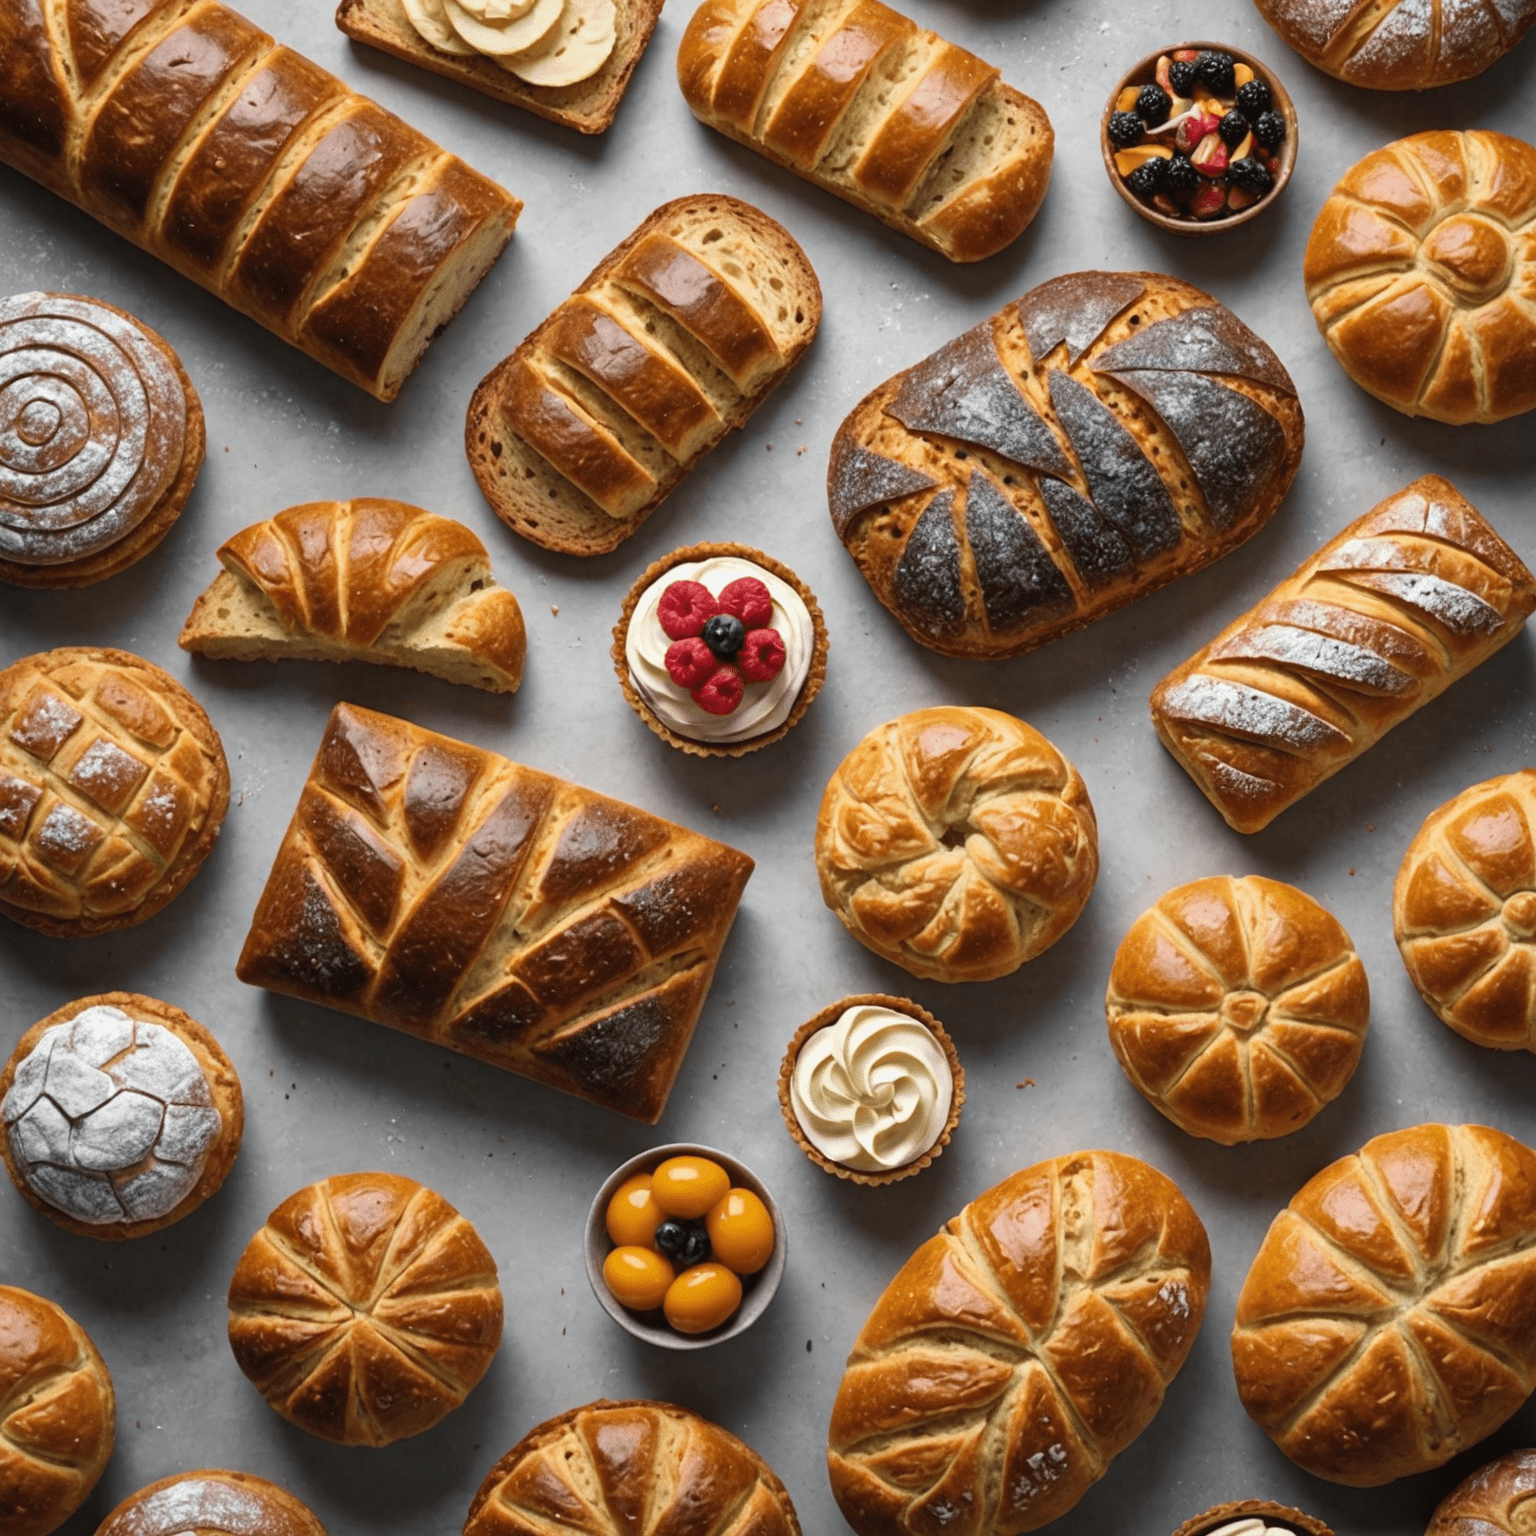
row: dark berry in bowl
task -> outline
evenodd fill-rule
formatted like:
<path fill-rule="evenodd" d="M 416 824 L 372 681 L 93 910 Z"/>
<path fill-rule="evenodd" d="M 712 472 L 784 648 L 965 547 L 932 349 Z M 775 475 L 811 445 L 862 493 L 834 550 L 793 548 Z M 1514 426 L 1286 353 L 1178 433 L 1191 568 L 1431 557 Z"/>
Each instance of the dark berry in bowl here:
<path fill-rule="evenodd" d="M 1240 111 L 1233 110 L 1226 113 L 1221 119 L 1218 126 L 1218 133 L 1223 142 L 1230 147 L 1234 147 L 1242 142 L 1249 132 L 1249 123 Z"/>
<path fill-rule="evenodd" d="M 1217 96 L 1228 96 L 1233 94 L 1235 86 L 1235 62 L 1231 55 L 1217 50 L 1207 50 L 1201 52 L 1195 62 L 1196 78 L 1208 90 Z"/>
<path fill-rule="evenodd" d="M 1175 60 L 1170 65 L 1168 72 L 1169 81 L 1173 90 L 1179 97 L 1187 99 L 1191 97 L 1197 80 L 1195 60 Z"/>
<path fill-rule="evenodd" d="M 1275 111 L 1266 111 L 1258 117 L 1253 126 L 1254 137 L 1259 144 L 1269 150 L 1274 150 L 1284 141 L 1286 134 L 1286 122 L 1282 114 Z"/>
<path fill-rule="evenodd" d="M 1134 146 L 1141 141 L 1145 133 L 1145 127 L 1141 118 L 1134 112 L 1117 112 L 1110 117 L 1107 131 L 1112 142 L 1119 148 L 1128 148 Z"/>
<path fill-rule="evenodd" d="M 1227 175 L 1230 183 L 1255 197 L 1260 197 L 1269 192 L 1273 184 L 1273 178 L 1269 170 L 1257 159 L 1246 157 L 1232 162 L 1228 168 Z"/>
<path fill-rule="evenodd" d="M 1126 185 L 1137 196 L 1147 200 L 1154 197 L 1162 188 L 1168 162 L 1165 158 L 1154 158 L 1135 168 L 1125 179 Z"/>
<path fill-rule="evenodd" d="M 1268 85 L 1261 80 L 1254 79 L 1239 87 L 1236 93 L 1236 106 L 1251 121 L 1270 109 L 1272 104 L 1272 95 Z"/>
<path fill-rule="evenodd" d="M 711 617 L 703 627 L 702 638 L 715 657 L 722 661 L 730 661 L 740 650 L 745 638 L 745 629 L 741 620 L 734 615 L 721 613 Z"/>
<path fill-rule="evenodd" d="M 1137 98 L 1135 112 L 1148 126 L 1158 126 L 1167 120 L 1172 106 L 1171 98 L 1162 87 L 1153 82 L 1141 88 Z"/>
<path fill-rule="evenodd" d="M 679 1254 L 687 1235 L 687 1227 L 683 1222 L 670 1218 L 658 1224 L 653 1234 L 653 1241 L 658 1251 L 669 1258 L 676 1258 Z"/>
<path fill-rule="evenodd" d="M 1173 193 L 1194 191 L 1201 184 L 1201 176 L 1189 158 L 1184 155 L 1176 155 L 1166 163 L 1166 169 L 1162 184 L 1162 190 Z"/>
<path fill-rule="evenodd" d="M 706 1228 L 701 1223 L 691 1223 L 685 1224 L 685 1237 L 677 1255 L 677 1262 L 685 1267 L 691 1267 L 704 1262 L 710 1255 L 710 1242 Z"/>

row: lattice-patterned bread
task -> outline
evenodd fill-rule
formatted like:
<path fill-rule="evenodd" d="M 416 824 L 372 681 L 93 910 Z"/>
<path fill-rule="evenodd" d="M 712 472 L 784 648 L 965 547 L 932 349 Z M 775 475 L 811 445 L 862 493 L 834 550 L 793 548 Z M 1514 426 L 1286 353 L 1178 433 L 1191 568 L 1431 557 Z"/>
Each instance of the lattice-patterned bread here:
<path fill-rule="evenodd" d="M 1153 721 L 1164 744 L 1235 831 L 1255 833 L 1514 638 L 1536 605 L 1536 580 L 1513 551 L 1448 481 L 1425 475 L 1354 522 L 1208 645 L 1158 683 L 1150 698 Z"/>
<path fill-rule="evenodd" d="M 88 936 L 140 923 L 165 906 L 190 880 L 213 847 L 228 805 L 229 773 L 220 740 L 197 701 L 161 668 L 126 652 L 95 647 L 60 648 L 17 661 L 0 673 L 0 911 L 26 926 L 56 937 Z"/>
<path fill-rule="evenodd" d="M 1263 526 L 1283 498 L 1300 462 L 1305 428 L 1294 385 L 1275 354 L 1232 313 L 1189 283 L 1151 273 L 1083 272 L 1047 282 L 873 391 L 847 416 L 834 441 L 827 480 L 832 523 L 879 599 L 917 642 L 948 655 L 992 659 L 1020 654 L 1082 627 L 1227 554 Z"/>
<path fill-rule="evenodd" d="M 97 1529 L 96 1536 L 327 1536 L 323 1526 L 308 1506 L 274 1483 L 245 1472 L 205 1469 L 172 1476 L 146 1486 L 120 1503 Z"/>
<path fill-rule="evenodd" d="M 479 485 L 496 514 L 515 531 L 545 548 L 577 555 L 603 554 L 619 547 L 730 429 L 741 427 L 799 358 L 816 334 L 821 314 L 820 284 L 803 251 L 783 227 L 749 204 L 717 194 L 678 199 L 656 210 L 507 358 L 482 380 L 471 400 L 466 423 L 466 452 Z"/>
<path fill-rule="evenodd" d="M 1430 1521 L 1425 1536 L 1529 1536 L 1536 1513 L 1536 1450 L 1515 1450 L 1471 1474 L 1441 1501 Z"/>
<path fill-rule="evenodd" d="M 643 1400 L 615 1402 L 601 1400 L 562 1414 L 532 1429 L 487 1475 L 472 1503 L 462 1536 L 544 1536 L 555 1529 L 579 1531 L 585 1536 L 748 1536 L 801 1536 L 801 1528 L 787 1491 L 767 1463 L 736 1437 L 683 1407 Z"/>
<path fill-rule="evenodd" d="M 1210 1246 L 1200 1219 L 1171 1180 L 1133 1157 L 1113 1152 L 1083 1152 L 1025 1168 L 977 1198 L 913 1255 L 881 1296 L 857 1340 L 832 1411 L 828 1457 L 833 1493 L 857 1536 L 929 1536 L 945 1530 L 1003 1536 L 1034 1530 L 1067 1513 L 1152 1420 L 1200 1329 L 1210 1282 Z"/>
<path fill-rule="evenodd" d="M 522 204 L 464 163 L 216 0 L 0 0 L 0 161 L 32 177 L 382 401 L 393 399 L 434 335 L 451 320 L 508 241 Z"/>
<path fill-rule="evenodd" d="M 1238 1390 L 1246 1410 L 1289 1458 L 1315 1476 L 1352 1486 L 1374 1486 L 1437 1467 L 1490 1434 L 1521 1406 L 1536 1383 L 1536 1152 L 1499 1131 L 1479 1126 L 1426 1124 L 1381 1136 L 1312 1177 L 1273 1223 L 1240 1291 L 1231 1346 Z"/>
<path fill-rule="evenodd" d="M 678 83 L 699 120 L 957 262 L 979 261 L 1007 247 L 1034 219 L 1048 186 L 1055 135 L 1040 105 L 1001 81 L 998 69 L 875 0 L 704 0 L 691 19 L 678 53 Z"/>
<path fill-rule="evenodd" d="M 217 551 L 225 569 L 197 601 L 180 635 L 181 648 L 216 659 L 367 661 L 403 667 L 494 692 L 515 692 L 521 681 L 526 649 L 525 625 L 515 595 L 495 583 L 485 546 L 465 525 L 398 501 L 366 498 L 345 502 L 318 502 L 292 507 L 235 535 Z"/>
<path fill-rule="evenodd" d="M 248 1245 L 234 1272 L 228 1294 L 230 1343 L 238 1364 L 275 1410 L 307 1432 L 341 1444 L 382 1446 L 425 1431 L 462 1403 L 490 1365 L 502 1337 L 503 1305 L 494 1260 L 471 1223 L 438 1194 L 410 1179 L 385 1172 L 335 1176 L 296 1192 L 278 1207 Z"/>
<path fill-rule="evenodd" d="M 242 980 L 363 1016 L 652 1123 L 659 1118 L 691 1037 L 753 862 L 745 855 L 651 814 L 398 719 L 343 704 L 336 707 L 236 966 Z"/>

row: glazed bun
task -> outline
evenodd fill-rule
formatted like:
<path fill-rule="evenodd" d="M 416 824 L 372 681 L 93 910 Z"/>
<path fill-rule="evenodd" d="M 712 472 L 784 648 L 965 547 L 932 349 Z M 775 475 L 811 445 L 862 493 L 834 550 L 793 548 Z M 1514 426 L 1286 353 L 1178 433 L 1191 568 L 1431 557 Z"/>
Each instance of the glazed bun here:
<path fill-rule="evenodd" d="M 96 1531 L 96 1536 L 207 1536 L 327 1536 L 323 1525 L 307 1506 L 280 1487 L 257 1476 L 241 1472 L 204 1469 L 162 1479 L 139 1490 L 116 1507 Z"/>
<path fill-rule="evenodd" d="M 1512 1452 L 1474 1472 L 1441 1501 L 1429 1523 L 1425 1536 L 1528 1536 L 1536 1525 L 1536 1450 L 1524 1449 Z"/>

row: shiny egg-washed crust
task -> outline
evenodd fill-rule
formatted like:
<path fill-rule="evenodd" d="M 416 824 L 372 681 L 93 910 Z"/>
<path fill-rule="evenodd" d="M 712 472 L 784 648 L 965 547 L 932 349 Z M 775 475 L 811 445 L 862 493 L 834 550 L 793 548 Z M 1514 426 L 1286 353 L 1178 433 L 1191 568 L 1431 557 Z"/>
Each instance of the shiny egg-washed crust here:
<path fill-rule="evenodd" d="M 1304 257 L 1307 292 L 1318 328 L 1344 371 L 1363 389 L 1398 411 L 1455 425 L 1496 422 L 1536 409 L 1536 145 L 1489 131 L 1419 133 L 1374 151 L 1346 172 L 1317 216 Z"/>
<path fill-rule="evenodd" d="M 10 1090 L 17 1069 L 49 1028 L 66 1023 L 93 1006 L 115 1007 L 136 1021 L 158 1024 L 170 1031 L 190 1050 L 201 1068 L 221 1123 L 196 1186 L 165 1216 L 145 1221 L 93 1224 L 80 1221 L 34 1193 L 16 1165 L 8 1137 L 0 1127 L 0 1155 L 16 1189 L 34 1208 L 65 1229 L 78 1235 L 113 1241 L 148 1235 L 181 1220 L 219 1190 L 233 1165 L 241 1144 L 245 1119 L 242 1089 L 237 1073 L 212 1033 L 177 1007 L 142 994 L 114 991 L 73 1000 L 31 1027 L 20 1039 L 0 1075 L 0 1102 Z"/>
<path fill-rule="evenodd" d="M 1326 1524 L 1294 1508 L 1264 1500 L 1228 1501 L 1214 1506 L 1205 1513 L 1187 1520 L 1173 1536 L 1209 1536 L 1226 1525 L 1247 1518 L 1260 1518 L 1298 1536 L 1335 1536 Z"/>
<path fill-rule="evenodd" d="M 201 1469 L 158 1480 L 128 1497 L 107 1516 L 94 1536 L 256 1536 L 327 1536 L 323 1525 L 308 1507 L 281 1487 L 258 1476 L 236 1471 Z"/>
<path fill-rule="evenodd" d="M 1515 1450 L 1474 1472 L 1446 1496 L 1436 1508 L 1424 1536 L 1528 1536 L 1536 1526 L 1536 1450 Z"/>
<path fill-rule="evenodd" d="M 21 1289 L 0 1284 L 0 1527 L 7 1536 L 49 1536 L 85 1502 L 112 1456 L 115 1433 L 115 1396 L 107 1367 L 84 1330 L 55 1303 Z"/>
<path fill-rule="evenodd" d="M 1078 629 L 1222 557 L 1259 530 L 1280 504 L 1300 464 L 1305 426 L 1293 383 L 1274 352 L 1230 311 L 1187 282 L 1148 272 L 1080 272 L 1043 284 L 868 394 L 845 419 L 834 441 L 827 475 L 832 524 L 878 598 L 914 640 L 945 655 L 992 660 L 1022 654 Z"/>
<path fill-rule="evenodd" d="M 1153 722 L 1164 745 L 1235 831 L 1255 833 L 1516 637 L 1536 604 L 1536 581 L 1516 554 L 1448 481 L 1430 474 L 1388 498 L 1346 528 L 1205 647 L 1159 682 L 1149 698 Z"/>
<path fill-rule="evenodd" d="M 1491 1434 L 1523 1404 L 1536 1384 L 1536 1152 L 1500 1131 L 1480 1126 L 1427 1124 L 1383 1135 L 1313 1176 L 1272 1224 L 1239 1293 L 1231 1347 L 1238 1392 L 1248 1413 L 1292 1461 L 1313 1475 L 1350 1486 L 1371 1487 L 1437 1467 Z"/>
<path fill-rule="evenodd" d="M 161 668 L 128 652 L 96 647 L 59 648 L 17 661 L 0 673 L 0 913 L 51 937 L 87 937 L 144 922 L 172 900 L 194 876 L 217 839 L 229 800 L 229 770 L 219 737 L 194 697 Z"/>
<path fill-rule="evenodd" d="M 828 1446 L 829 1473 L 839 1508 L 857 1536 L 927 1536 L 950 1529 L 981 1536 L 1017 1536 L 1065 1515 L 1152 1420 L 1200 1329 L 1209 1288 L 1211 1256 L 1205 1227 L 1175 1184 L 1158 1171 L 1125 1153 L 1089 1151 L 1036 1164 L 980 1195 L 910 1258 L 879 1299 L 855 1344 L 833 1407 Z"/>
<path fill-rule="evenodd" d="M 1111 1044 L 1127 1076 L 1152 1106 L 1185 1131 L 1228 1145 L 1286 1135 L 1304 1125 L 1343 1090 L 1358 1065 L 1369 1019 L 1369 991 L 1364 968 L 1343 926 L 1311 897 L 1290 885 L 1256 876 L 1221 876 L 1193 882 L 1169 892 L 1133 923 L 1115 956 L 1105 1003 Z"/>
<path fill-rule="evenodd" d="M 801 1527 L 787 1491 L 767 1463 L 734 1435 L 682 1407 L 648 1400 L 596 1401 L 560 1415 L 534 1428 L 493 1467 L 473 1499 L 462 1536 L 541 1536 L 557 1527 L 596 1536 L 657 1536 L 674 1531 L 722 1536 L 801 1536 Z"/>
<path fill-rule="evenodd" d="M 279 1414 L 311 1434 L 339 1444 L 381 1446 L 421 1433 L 462 1403 L 490 1365 L 502 1337 L 503 1305 L 495 1261 L 470 1222 L 437 1193 L 408 1178 L 383 1172 L 335 1176 L 296 1192 L 273 1211 L 238 1261 L 228 1292 L 229 1339 L 237 1364 Z"/>

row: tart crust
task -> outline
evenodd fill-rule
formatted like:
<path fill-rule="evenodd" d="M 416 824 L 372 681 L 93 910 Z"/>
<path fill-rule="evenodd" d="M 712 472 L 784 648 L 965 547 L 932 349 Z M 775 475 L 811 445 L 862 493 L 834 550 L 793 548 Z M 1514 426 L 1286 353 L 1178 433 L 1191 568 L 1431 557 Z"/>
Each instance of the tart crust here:
<path fill-rule="evenodd" d="M 1255 1517 L 1278 1520 L 1292 1527 L 1303 1536 L 1334 1536 L 1332 1530 L 1322 1522 L 1294 1508 L 1267 1500 L 1245 1500 L 1222 1503 L 1187 1521 L 1175 1532 L 1173 1536 L 1206 1536 L 1225 1525 L 1241 1519 Z"/>

